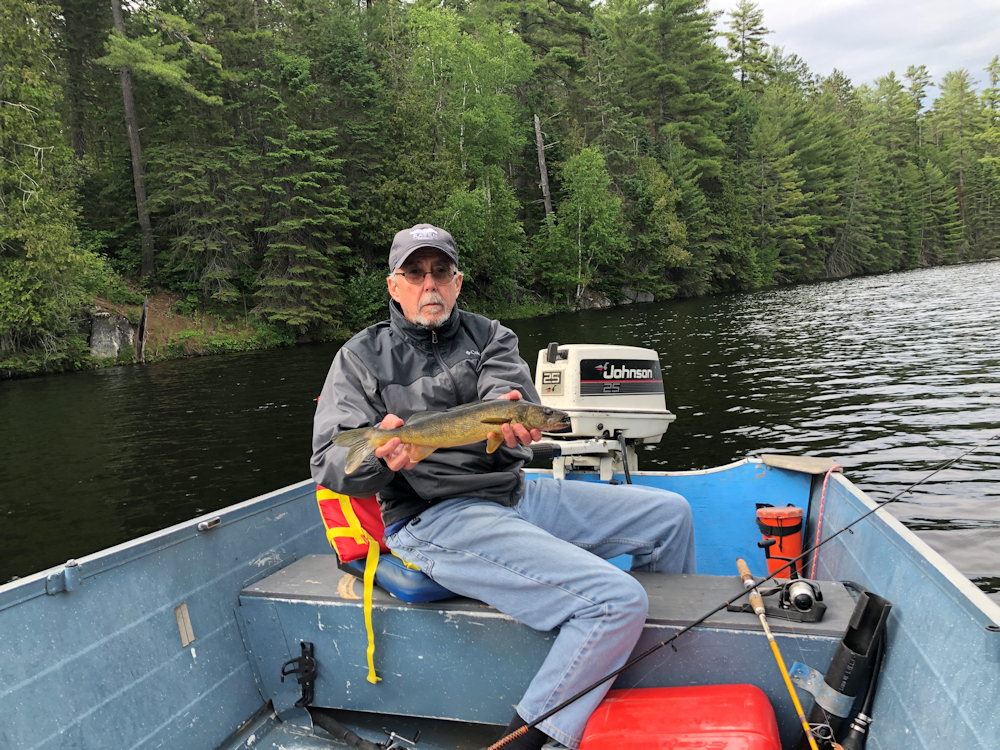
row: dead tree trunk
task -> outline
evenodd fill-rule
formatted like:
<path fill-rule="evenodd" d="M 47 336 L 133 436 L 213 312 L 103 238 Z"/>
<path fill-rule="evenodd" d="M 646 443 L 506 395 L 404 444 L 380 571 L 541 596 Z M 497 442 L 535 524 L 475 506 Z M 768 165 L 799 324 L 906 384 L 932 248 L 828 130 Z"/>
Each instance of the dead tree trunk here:
<path fill-rule="evenodd" d="M 536 136 L 536 140 L 541 181 L 541 186 L 546 214 L 546 218 L 549 219 L 553 211 L 549 187 L 544 150 L 544 145 L 539 117 L 534 114 L 534 125 Z"/>
<path fill-rule="evenodd" d="M 148 323 L 148 295 L 144 300 L 138 325 L 135 339 L 136 343 L 135 348 L 137 361 L 144 364 L 145 346 L 147 337 Z"/>
<path fill-rule="evenodd" d="M 140 140 L 130 69 L 126 67 L 120 71 L 120 79 L 123 96 L 127 134 L 130 148 L 138 217 L 140 226 L 142 246 L 141 279 L 146 280 L 155 272 L 154 247 L 151 226 L 146 205 L 147 198 Z M 115 27 L 124 37 L 125 33 L 122 13 L 121 0 L 111 0 L 112 11 Z"/>

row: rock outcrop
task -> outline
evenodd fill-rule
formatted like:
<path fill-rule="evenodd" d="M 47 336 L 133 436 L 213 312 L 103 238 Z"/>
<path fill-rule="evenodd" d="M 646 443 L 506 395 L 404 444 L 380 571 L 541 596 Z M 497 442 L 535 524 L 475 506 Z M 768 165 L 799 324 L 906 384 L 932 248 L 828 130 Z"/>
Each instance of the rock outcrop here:
<path fill-rule="evenodd" d="M 629 287 L 623 287 L 622 292 L 628 303 L 649 303 L 654 301 L 654 296 L 651 292 L 637 291 Z"/>
<path fill-rule="evenodd" d="M 604 296 L 587 289 L 583 293 L 580 297 L 577 303 L 577 309 L 583 310 L 592 309 L 605 309 L 613 306 L 612 301 Z"/>
<path fill-rule="evenodd" d="M 125 346 L 134 346 L 136 333 L 134 328 L 127 318 L 115 312 L 106 310 L 99 310 L 91 314 L 92 324 L 90 339 L 91 356 L 98 359 L 117 358 Z"/>

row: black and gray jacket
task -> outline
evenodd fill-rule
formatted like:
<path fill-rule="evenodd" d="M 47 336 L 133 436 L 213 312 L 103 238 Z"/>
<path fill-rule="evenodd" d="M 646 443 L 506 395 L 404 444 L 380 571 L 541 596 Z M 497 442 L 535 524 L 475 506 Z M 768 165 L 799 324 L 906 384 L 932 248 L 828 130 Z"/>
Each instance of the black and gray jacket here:
<path fill-rule="evenodd" d="M 312 474 L 314 481 L 336 492 L 362 498 L 378 493 L 385 525 L 416 515 L 439 501 L 454 497 L 474 497 L 509 505 L 516 504 L 524 490 L 523 466 L 532 453 L 525 447 L 510 449 L 504 446 L 491 455 L 486 453 L 485 442 L 449 449 L 440 449 L 408 471 L 391 472 L 383 461 L 371 454 L 353 474 L 344 474 L 347 449 L 331 445 L 331 437 L 345 430 L 376 425 L 389 413 L 406 420 L 414 414 L 426 411 L 440 411 L 469 402 L 492 399 L 516 389 L 529 401 L 540 402 L 527 366 L 518 353 L 516 334 L 498 322 L 455 308 L 447 321 L 435 332 L 409 322 L 394 301 L 390 302 L 390 320 L 375 324 L 350 339 L 337 353 L 321 393 L 314 420 Z"/>

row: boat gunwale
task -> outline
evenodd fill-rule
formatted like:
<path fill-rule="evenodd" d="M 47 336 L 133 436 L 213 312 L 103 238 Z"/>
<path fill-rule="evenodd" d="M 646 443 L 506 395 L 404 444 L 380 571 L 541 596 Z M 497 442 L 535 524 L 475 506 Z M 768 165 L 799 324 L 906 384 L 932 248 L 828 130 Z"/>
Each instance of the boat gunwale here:
<path fill-rule="evenodd" d="M 199 536 L 301 499 L 302 493 L 296 491 L 308 487 L 311 494 L 316 484 L 310 479 L 299 482 L 199 516 L 75 559 L 80 570 L 80 583 L 87 579 L 193 539 Z M 47 594 L 47 580 L 66 568 L 63 563 L 0 585 L 0 612 Z M 204 532 L 197 530 L 198 524 L 219 517 L 219 523 Z"/>
<path fill-rule="evenodd" d="M 831 479 L 839 483 L 859 502 L 868 510 L 878 508 L 872 516 L 878 518 L 898 537 L 896 541 L 889 535 L 882 534 L 897 550 L 921 569 L 928 565 L 957 591 L 948 592 L 939 579 L 931 578 L 940 590 L 965 610 L 969 610 L 968 604 L 972 605 L 980 616 L 972 618 L 984 627 L 990 625 L 1000 627 L 1000 605 L 994 602 L 966 576 L 912 531 L 900 520 L 884 509 L 885 503 L 878 503 L 842 474 L 833 473 Z"/>

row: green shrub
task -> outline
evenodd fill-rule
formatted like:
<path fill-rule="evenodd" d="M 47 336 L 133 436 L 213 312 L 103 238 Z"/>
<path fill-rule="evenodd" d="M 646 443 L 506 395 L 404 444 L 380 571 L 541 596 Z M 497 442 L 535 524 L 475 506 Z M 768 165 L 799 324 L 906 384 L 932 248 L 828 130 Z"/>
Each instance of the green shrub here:
<path fill-rule="evenodd" d="M 132 345 L 126 344 L 119 350 L 117 357 L 113 360 L 115 364 L 131 364 L 135 362 L 136 356 L 135 348 Z"/>
<path fill-rule="evenodd" d="M 197 294 L 190 293 L 179 299 L 170 307 L 172 311 L 180 315 L 190 317 L 194 317 L 200 308 L 201 301 Z"/>

